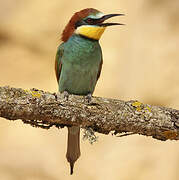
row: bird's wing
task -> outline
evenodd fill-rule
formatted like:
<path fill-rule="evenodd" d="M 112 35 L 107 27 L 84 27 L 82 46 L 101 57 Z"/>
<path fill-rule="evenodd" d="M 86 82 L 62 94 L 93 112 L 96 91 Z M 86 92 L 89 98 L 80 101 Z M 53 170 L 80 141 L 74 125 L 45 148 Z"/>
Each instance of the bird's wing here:
<path fill-rule="evenodd" d="M 59 84 L 60 75 L 62 67 L 62 60 L 61 60 L 63 55 L 64 49 L 63 43 L 58 47 L 55 60 L 55 69 L 57 81 Z"/>
<path fill-rule="evenodd" d="M 97 81 L 99 78 L 101 73 L 103 62 L 103 58 L 101 58 L 101 62 L 100 63 L 98 72 L 97 77 Z"/>

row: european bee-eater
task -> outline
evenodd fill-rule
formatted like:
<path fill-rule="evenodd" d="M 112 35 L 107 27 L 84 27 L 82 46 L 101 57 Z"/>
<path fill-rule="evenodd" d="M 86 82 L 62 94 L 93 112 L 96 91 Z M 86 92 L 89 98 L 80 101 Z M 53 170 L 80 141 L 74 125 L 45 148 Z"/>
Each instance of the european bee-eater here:
<path fill-rule="evenodd" d="M 103 60 L 102 57 L 102 51 L 99 42 L 100 38 L 107 26 L 118 25 L 124 25 L 120 23 L 104 23 L 104 21 L 110 18 L 116 16 L 120 16 L 124 14 L 111 14 L 105 15 L 101 12 L 95 9 L 91 8 L 87 8 L 75 13 L 70 20 L 66 26 L 62 34 L 61 40 L 63 41 L 57 50 L 55 65 L 56 75 L 59 87 L 59 91 L 60 93 L 80 95 L 88 96 L 88 99 L 93 94 L 96 84 L 101 72 Z M 70 164 L 70 174 L 73 174 L 73 169 L 75 161 L 79 158 L 80 154 L 80 126 L 72 126 L 68 128 L 68 136 L 67 151 L 66 156 L 67 160 Z"/>

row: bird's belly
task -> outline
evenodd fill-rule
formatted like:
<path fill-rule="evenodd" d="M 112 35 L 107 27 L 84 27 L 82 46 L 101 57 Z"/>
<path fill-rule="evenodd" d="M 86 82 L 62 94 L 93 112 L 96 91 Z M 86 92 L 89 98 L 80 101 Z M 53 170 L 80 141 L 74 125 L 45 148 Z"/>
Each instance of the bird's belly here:
<path fill-rule="evenodd" d="M 92 94 L 94 90 L 96 83 L 97 79 L 98 67 L 100 67 L 96 64 L 92 65 L 82 66 L 79 64 L 69 64 L 71 63 L 63 65 L 61 74 L 59 82 L 59 91 L 61 92 L 66 91 L 71 94 L 82 95 L 86 95 L 90 93 Z"/>

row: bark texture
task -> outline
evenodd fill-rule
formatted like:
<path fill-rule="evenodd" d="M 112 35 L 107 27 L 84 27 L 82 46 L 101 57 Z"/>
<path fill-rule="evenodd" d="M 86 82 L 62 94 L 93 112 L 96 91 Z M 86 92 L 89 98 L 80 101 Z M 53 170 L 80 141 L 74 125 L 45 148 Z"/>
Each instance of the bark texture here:
<path fill-rule="evenodd" d="M 111 132 L 115 134 L 127 132 L 130 132 L 147 136 L 151 136 L 159 140 L 179 140 L 179 110 L 163 107 L 147 105 L 135 100 L 125 101 L 97 97 L 93 97 L 91 102 L 89 103 L 81 96 L 70 95 L 68 101 L 64 98 L 63 94 L 51 93 L 36 89 L 26 90 L 5 86 L 7 87 L 0 87 L 0 116 L 9 120 L 16 120 L 21 119 L 25 123 L 27 123 L 33 126 L 48 129 L 53 126 L 59 127 L 63 127 L 67 125 L 79 125 L 83 128 L 92 128 L 96 132 L 107 134 Z"/>

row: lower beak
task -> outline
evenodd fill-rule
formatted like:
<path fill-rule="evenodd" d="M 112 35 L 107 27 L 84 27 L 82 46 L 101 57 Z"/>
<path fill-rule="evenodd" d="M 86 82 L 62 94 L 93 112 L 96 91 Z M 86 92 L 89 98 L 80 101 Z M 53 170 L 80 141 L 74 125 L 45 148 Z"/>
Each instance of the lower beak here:
<path fill-rule="evenodd" d="M 104 21 L 110 18 L 117 16 L 124 16 L 124 14 L 107 14 L 109 15 L 105 15 L 99 19 L 99 24 L 97 25 L 105 27 L 109 26 L 118 25 L 124 25 L 126 24 L 118 23 L 103 23 Z"/>

